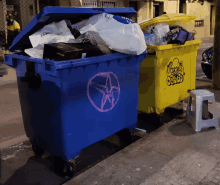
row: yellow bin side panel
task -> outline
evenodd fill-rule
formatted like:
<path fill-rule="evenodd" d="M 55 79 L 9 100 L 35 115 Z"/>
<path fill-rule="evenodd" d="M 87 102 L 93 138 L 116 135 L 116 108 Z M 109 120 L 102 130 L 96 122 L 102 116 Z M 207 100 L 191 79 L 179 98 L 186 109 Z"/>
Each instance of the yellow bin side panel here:
<path fill-rule="evenodd" d="M 156 50 L 156 55 L 148 55 L 141 64 L 140 73 L 139 96 L 139 111 L 148 113 L 155 112 L 158 114 L 164 112 L 164 109 L 178 102 L 183 100 L 188 97 L 187 91 L 190 90 L 195 89 L 196 65 L 196 61 L 197 51 L 200 45 L 191 41 L 191 46 L 188 42 L 188 46 L 182 46 L 174 47 L 171 49 Z"/>
<path fill-rule="evenodd" d="M 154 108 L 155 106 L 155 69 L 154 64 L 155 56 L 152 56 L 148 55 L 142 62 L 140 66 L 139 79 L 139 111 L 144 112 L 155 112 Z"/>

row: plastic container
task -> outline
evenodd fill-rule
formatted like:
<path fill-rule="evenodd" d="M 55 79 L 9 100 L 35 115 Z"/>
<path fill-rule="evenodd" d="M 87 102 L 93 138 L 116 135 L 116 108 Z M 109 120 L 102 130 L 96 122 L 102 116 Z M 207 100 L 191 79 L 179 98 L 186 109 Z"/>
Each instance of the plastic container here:
<path fill-rule="evenodd" d="M 146 34 L 148 33 L 144 34 L 145 38 L 146 45 L 155 45 L 156 44 L 155 41 L 155 35 L 153 34 Z"/>
<path fill-rule="evenodd" d="M 39 148 L 63 159 L 68 161 L 78 156 L 83 149 L 126 128 L 132 129 L 136 127 L 137 123 L 137 118 L 139 74 L 140 63 L 146 56 L 146 52 L 138 56 L 133 56 L 119 53 L 75 60 L 67 61 L 53 61 L 33 58 L 24 56 L 22 52 L 11 54 L 6 54 L 4 63 L 16 69 L 17 79 L 20 99 L 22 112 L 26 133 L 35 149 Z M 72 23 L 80 21 L 79 18 L 86 19 L 93 15 L 106 12 L 107 13 L 115 14 L 130 18 L 137 12 L 132 8 L 84 8 L 62 7 L 46 7 L 27 25 L 15 39 L 10 50 L 30 48 L 30 43 L 28 36 L 41 28 L 46 24 L 67 18 L 73 20 Z M 36 153 L 41 153 L 40 150 L 35 150 Z"/>
<path fill-rule="evenodd" d="M 191 41 L 188 41 L 183 45 L 172 44 L 156 46 L 147 46 L 148 53 L 147 57 L 141 62 L 139 82 L 139 106 L 138 110 L 141 112 L 150 113 L 155 113 L 159 114 L 163 113 L 166 108 L 179 102 L 185 99 L 189 96 L 188 91 L 195 89 L 196 67 L 196 63 L 197 51 L 201 43 L 201 40 L 195 40 Z M 169 14 L 161 16 L 163 18 L 158 17 L 149 21 L 143 22 L 140 26 L 143 30 L 145 26 L 149 26 L 150 22 L 154 24 L 165 20 L 170 25 L 182 20 L 182 16 L 184 17 L 188 16 L 189 20 L 185 19 L 185 23 L 190 21 L 195 16 L 185 15 L 175 16 L 171 19 Z"/>

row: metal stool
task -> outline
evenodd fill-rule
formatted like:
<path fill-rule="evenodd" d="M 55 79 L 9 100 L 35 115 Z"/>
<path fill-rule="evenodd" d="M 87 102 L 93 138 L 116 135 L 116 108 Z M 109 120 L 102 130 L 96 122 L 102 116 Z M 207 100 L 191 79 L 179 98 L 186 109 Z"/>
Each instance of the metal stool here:
<path fill-rule="evenodd" d="M 190 123 L 197 133 L 203 128 L 212 127 L 214 126 L 217 130 L 218 132 L 219 130 L 219 129 L 217 113 L 214 112 L 213 111 L 211 115 L 208 111 L 208 100 L 212 101 L 212 104 L 215 105 L 215 98 L 214 93 L 211 92 L 207 90 L 194 90 L 190 92 L 190 94 L 187 108 L 186 117 L 187 121 Z M 195 106 L 195 110 L 193 112 L 192 107 L 193 106 Z M 192 98 L 194 98 L 194 101 L 192 101 Z M 206 115 L 207 116 L 204 115 L 203 113 L 207 114 Z"/>

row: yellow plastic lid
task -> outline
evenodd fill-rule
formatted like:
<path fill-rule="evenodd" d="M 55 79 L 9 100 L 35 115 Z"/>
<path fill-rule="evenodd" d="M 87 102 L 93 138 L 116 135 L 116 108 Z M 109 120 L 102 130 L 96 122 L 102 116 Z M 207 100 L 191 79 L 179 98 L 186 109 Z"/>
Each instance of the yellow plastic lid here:
<path fill-rule="evenodd" d="M 144 21 L 140 23 L 139 22 L 139 27 L 140 25 L 141 29 L 147 28 L 145 27 L 158 23 L 166 23 L 170 25 L 174 25 L 174 24 L 178 25 L 178 22 L 182 22 L 186 25 L 192 21 L 196 19 L 196 16 L 192 15 L 187 15 L 183 13 L 174 13 L 172 14 L 164 14 L 155 18 L 153 18 L 149 20 L 149 19 Z"/>

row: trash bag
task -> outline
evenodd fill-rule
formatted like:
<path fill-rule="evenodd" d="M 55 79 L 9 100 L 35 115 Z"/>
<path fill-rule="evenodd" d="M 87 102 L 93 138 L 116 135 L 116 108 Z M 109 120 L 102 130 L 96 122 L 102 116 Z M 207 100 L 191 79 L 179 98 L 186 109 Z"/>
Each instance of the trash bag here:
<path fill-rule="evenodd" d="M 79 30 L 84 27 L 88 20 L 89 19 L 86 19 L 84 20 L 72 25 L 72 28 Z"/>
<path fill-rule="evenodd" d="M 187 41 L 195 40 L 195 37 L 193 33 L 191 32 L 190 31 L 188 36 Z"/>
<path fill-rule="evenodd" d="M 43 54 L 44 46 L 38 45 L 40 46 L 38 46 L 34 48 L 29 48 L 24 50 L 24 52 L 30 56 L 30 57 L 35 58 L 43 59 Z"/>
<path fill-rule="evenodd" d="M 90 44 L 95 46 L 99 44 L 97 43 L 104 44 L 105 44 L 105 42 L 100 36 L 97 32 L 91 31 L 89 31 L 85 33 L 80 35 L 75 41 L 75 43 L 90 43 Z"/>
<path fill-rule="evenodd" d="M 70 20 L 65 20 L 68 28 L 69 28 L 72 34 L 75 38 L 77 38 L 81 35 L 78 29 L 74 28 L 72 25 Z"/>
<path fill-rule="evenodd" d="M 52 23 L 45 26 L 41 29 L 33 34 L 29 36 L 30 41 L 33 47 L 34 48 L 40 45 L 43 46 L 44 44 L 51 43 L 56 43 L 61 42 L 70 43 L 74 42 L 75 38 L 72 34 L 70 30 L 67 26 L 67 24 L 65 20 L 63 20 L 61 21 L 56 23 Z"/>
<path fill-rule="evenodd" d="M 179 44 L 184 45 L 188 38 L 189 34 L 189 32 L 180 26 L 176 25 L 175 26 L 171 26 L 170 29 L 170 30 L 167 35 L 167 38 L 166 39 L 168 44 Z"/>
<path fill-rule="evenodd" d="M 154 34 L 155 36 L 155 45 L 158 45 L 167 44 L 166 39 L 167 34 L 170 30 L 169 25 L 165 23 L 159 23 L 151 25 L 146 28 L 146 34 Z"/>
<path fill-rule="evenodd" d="M 146 49 L 146 46 L 143 32 L 138 24 L 127 18 L 122 17 L 105 13 L 95 15 L 89 18 L 89 20 L 85 22 L 85 26 L 80 29 L 80 33 L 83 34 L 89 31 L 92 31 L 97 33 L 96 37 L 100 39 L 101 41 L 102 42 L 112 50 L 123 53 L 127 54 L 138 55 L 142 54 Z"/>

